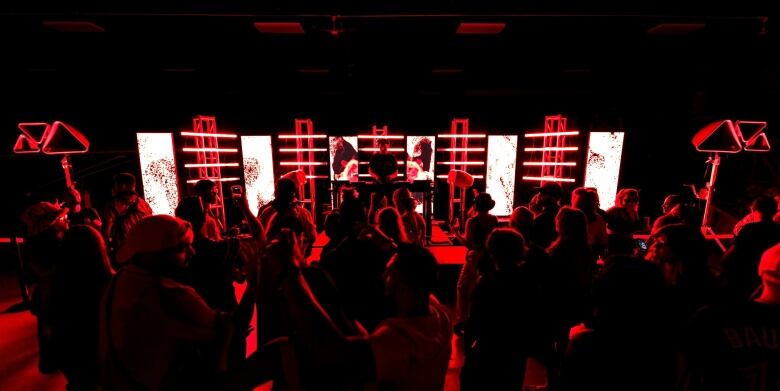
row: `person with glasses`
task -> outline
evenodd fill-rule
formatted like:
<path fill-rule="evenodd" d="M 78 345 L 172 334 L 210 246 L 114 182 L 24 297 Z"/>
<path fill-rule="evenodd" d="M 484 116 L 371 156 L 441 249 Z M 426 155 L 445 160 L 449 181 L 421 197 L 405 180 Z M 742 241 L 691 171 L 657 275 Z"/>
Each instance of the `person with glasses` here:
<path fill-rule="evenodd" d="M 616 196 L 615 205 L 606 212 L 607 227 L 609 234 L 632 234 L 646 229 L 648 224 L 643 220 L 639 214 L 639 191 L 631 188 L 624 188 L 619 191 Z"/>

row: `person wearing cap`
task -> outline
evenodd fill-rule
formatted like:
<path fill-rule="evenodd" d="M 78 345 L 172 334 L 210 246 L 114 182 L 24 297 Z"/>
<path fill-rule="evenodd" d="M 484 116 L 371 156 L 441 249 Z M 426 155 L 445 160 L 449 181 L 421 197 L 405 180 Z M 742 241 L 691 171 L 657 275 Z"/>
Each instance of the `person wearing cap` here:
<path fill-rule="evenodd" d="M 276 181 L 275 198 L 260 213 L 259 220 L 264 228 L 266 237 L 270 238 L 278 231 L 280 226 L 279 222 L 281 222 L 288 218 L 297 220 L 302 227 L 304 240 L 301 244 L 309 255 L 317 234 L 316 226 L 309 210 L 299 204 L 299 196 L 298 191 L 301 179 L 299 175 L 291 177 L 283 177 Z M 302 179 L 305 180 L 305 174 Z"/>
<path fill-rule="evenodd" d="M 489 213 L 496 204 L 489 193 L 484 192 L 477 195 L 474 201 L 474 208 L 477 214 L 467 220 L 465 231 L 465 244 L 468 250 L 465 262 L 461 270 L 457 285 L 456 310 L 456 323 L 459 329 L 468 318 L 472 293 L 480 274 L 488 271 L 491 267 L 489 258 L 486 252 L 486 240 L 488 236 L 498 225 L 497 217 Z"/>
<path fill-rule="evenodd" d="M 725 284 L 728 295 L 732 298 L 746 299 L 752 294 L 759 282 L 758 276 L 755 275 L 755 270 L 764 251 L 780 241 L 780 225 L 771 220 L 777 209 L 777 205 L 772 197 L 762 195 L 753 204 L 753 211 L 759 211 L 759 220 L 742 226 L 735 238 L 733 244 L 721 259 L 722 271 L 720 276 Z"/>
<path fill-rule="evenodd" d="M 53 278 L 56 265 L 61 259 L 60 251 L 65 233 L 69 229 L 68 217 L 68 208 L 62 208 L 57 204 L 46 202 L 39 202 L 27 208 L 21 215 L 21 220 L 28 228 L 28 235 L 24 244 L 24 252 L 26 259 L 25 266 L 29 267 L 29 274 L 31 294 L 31 310 L 37 317 L 37 321 L 39 353 L 39 370 L 43 373 L 52 373 L 58 369 L 52 337 L 53 332 L 52 323 Z"/>
<path fill-rule="evenodd" d="M 540 247 L 546 249 L 557 237 L 555 226 L 555 219 L 560 208 L 560 202 L 563 193 L 560 185 L 555 182 L 547 182 L 539 188 L 539 192 L 533 197 L 528 207 L 534 214 L 534 218 L 530 241 Z"/>
<path fill-rule="evenodd" d="M 760 288 L 751 300 L 707 307 L 696 313 L 687 326 L 684 350 L 686 390 L 776 390 L 780 382 L 780 242 L 764 252 L 756 269 L 761 281 Z"/>
<path fill-rule="evenodd" d="M 225 367 L 226 353 L 232 330 L 231 315 L 210 308 L 193 288 L 178 282 L 194 252 L 192 246 L 194 235 L 189 222 L 167 215 L 156 215 L 142 219 L 130 231 L 123 246 L 117 253 L 117 260 L 125 265 L 110 282 L 101 304 L 99 351 L 103 388 L 113 390 L 203 389 L 210 375 Z M 234 313 L 235 317 L 245 316 L 245 311 L 240 308 Z M 247 307 L 248 302 L 246 293 L 239 307 Z"/>
<path fill-rule="evenodd" d="M 123 243 L 129 231 L 137 222 L 153 213 L 148 203 L 140 197 L 136 191 L 136 177 L 129 173 L 120 173 L 113 177 L 112 197 L 104 214 L 103 223 L 103 231 L 109 251 L 109 256 L 114 260 L 116 253 Z M 116 268 L 120 265 L 115 262 L 111 265 Z"/>

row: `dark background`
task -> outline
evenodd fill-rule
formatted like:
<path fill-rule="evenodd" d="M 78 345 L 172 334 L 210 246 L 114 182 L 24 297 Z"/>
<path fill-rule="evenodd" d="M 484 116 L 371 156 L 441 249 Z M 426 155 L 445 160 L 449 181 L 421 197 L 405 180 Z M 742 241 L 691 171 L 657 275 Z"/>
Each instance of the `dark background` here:
<path fill-rule="evenodd" d="M 569 118 L 569 127 L 584 131 L 627 131 L 620 187 L 641 187 L 644 213 L 657 215 L 663 195 L 685 183 L 703 185 L 706 155 L 694 151 L 690 139 L 696 131 L 711 121 L 722 119 L 767 120 L 770 142 L 780 142 L 773 129 L 778 103 L 777 39 L 771 32 L 774 19 L 760 2 L 681 4 L 669 1 L 608 2 L 395 2 L 253 2 L 233 0 L 221 4 L 135 1 L 100 5 L 88 3 L 7 2 L 0 5 L 0 160 L 5 179 L 0 216 L 0 235 L 7 235 L 17 224 L 17 216 L 30 201 L 52 198 L 64 185 L 57 157 L 11 155 L 18 121 L 64 121 L 78 127 L 92 142 L 90 154 L 72 159 L 79 183 L 92 193 L 98 207 L 108 197 L 110 176 L 120 171 L 138 172 L 135 138 L 136 131 L 175 131 L 190 128 L 193 115 L 216 115 L 219 128 L 247 134 L 272 134 L 292 131 L 295 118 L 312 118 L 316 129 L 335 136 L 369 132 L 371 126 L 387 124 L 392 132 L 420 135 L 447 132 L 452 118 L 470 118 L 472 131 L 512 135 L 542 128 L 545 115 L 562 114 Z M 719 205 L 731 213 L 741 214 L 752 184 L 778 184 L 780 165 L 776 154 L 742 153 L 724 159 L 719 180 Z M 293 35 L 262 34 L 252 24 L 265 21 L 300 22 L 306 33 Z M 499 35 L 456 35 L 460 22 L 502 22 L 507 26 Z M 99 26 L 104 32 L 63 32 L 46 26 L 55 21 L 89 21 Z"/>

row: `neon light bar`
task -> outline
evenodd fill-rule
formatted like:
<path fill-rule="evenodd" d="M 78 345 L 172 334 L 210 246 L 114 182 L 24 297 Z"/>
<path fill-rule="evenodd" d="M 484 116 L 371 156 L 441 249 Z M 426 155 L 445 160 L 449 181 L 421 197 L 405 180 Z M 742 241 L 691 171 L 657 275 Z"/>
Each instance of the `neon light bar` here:
<path fill-rule="evenodd" d="M 143 188 L 144 198 L 150 206 L 154 214 L 164 214 L 173 215 L 179 200 L 179 194 L 173 143 L 173 133 L 137 133 L 137 141 Z"/>
<path fill-rule="evenodd" d="M 537 151 L 577 151 L 579 147 L 537 147 L 535 148 L 524 148 L 524 151 L 528 152 Z"/>
<path fill-rule="evenodd" d="M 456 148 L 443 148 L 437 149 L 437 151 L 452 152 L 484 152 L 486 148 L 471 148 L 469 147 L 465 148 L 460 147 Z"/>
<path fill-rule="evenodd" d="M 524 167 L 525 166 L 576 166 L 576 162 L 523 162 Z"/>
<path fill-rule="evenodd" d="M 539 177 L 527 176 L 523 176 L 522 180 L 531 181 L 535 181 L 556 182 L 575 182 L 575 179 L 571 178 L 567 178 L 547 177 Z"/>
<path fill-rule="evenodd" d="M 195 132 L 183 131 L 179 133 L 183 136 L 196 137 L 202 137 L 225 138 L 237 138 L 237 134 L 232 134 L 210 133 L 203 133 Z"/>
<path fill-rule="evenodd" d="M 590 132 L 585 174 L 585 187 L 596 187 L 599 197 L 601 208 L 607 209 L 614 205 L 615 196 L 617 192 L 624 138 L 624 132 Z"/>
<path fill-rule="evenodd" d="M 327 165 L 327 163 L 323 162 L 300 162 L 287 161 L 278 163 L 282 166 L 299 166 L 297 165 L 306 166 L 312 166 Z"/>
<path fill-rule="evenodd" d="M 359 177 L 370 177 L 373 175 L 369 174 L 358 174 Z M 398 174 L 395 176 L 399 177 L 403 177 L 405 175 L 403 174 Z"/>
<path fill-rule="evenodd" d="M 397 164 L 405 164 L 405 161 L 403 160 L 397 160 Z M 371 162 L 360 162 L 357 164 L 362 165 L 367 165 Z"/>
<path fill-rule="evenodd" d="M 443 179 L 448 179 L 448 175 L 437 175 L 436 178 Z M 472 175 L 473 178 L 478 179 L 482 179 L 485 177 L 482 175 Z"/>
<path fill-rule="evenodd" d="M 233 153 L 237 153 L 239 149 L 233 148 L 183 148 L 182 151 L 185 152 L 216 152 Z"/>
<path fill-rule="evenodd" d="M 363 139 L 402 139 L 406 136 L 400 135 L 359 135 L 356 137 Z"/>
<path fill-rule="evenodd" d="M 330 177 L 323 175 L 322 175 L 306 175 L 306 178 L 309 179 L 326 179 Z"/>
<path fill-rule="evenodd" d="M 240 165 L 237 163 L 190 163 L 183 166 L 186 168 L 211 167 L 237 167 Z"/>
<path fill-rule="evenodd" d="M 359 148 L 360 151 L 376 152 L 379 151 L 379 148 L 371 147 L 369 148 Z M 391 152 L 403 152 L 404 150 L 404 148 L 388 148 L 387 150 Z"/>
<path fill-rule="evenodd" d="M 324 135 L 278 135 L 279 140 L 280 139 L 290 139 L 309 138 L 324 138 L 328 136 Z"/>
<path fill-rule="evenodd" d="M 551 132 L 543 133 L 545 132 L 535 133 L 526 133 L 524 136 L 527 138 L 540 137 L 544 137 L 567 136 L 574 136 L 579 134 L 579 131 L 565 131 L 561 132 Z"/>
<path fill-rule="evenodd" d="M 327 151 L 327 148 L 281 148 L 280 147 L 279 152 L 322 152 Z"/>
<path fill-rule="evenodd" d="M 241 179 L 238 177 L 233 177 L 221 178 L 210 177 L 206 178 L 203 178 L 188 180 L 187 183 L 196 183 L 201 180 L 210 180 L 216 182 L 225 182 L 238 181 Z"/>
<path fill-rule="evenodd" d="M 487 136 L 484 134 L 439 134 L 438 137 L 445 138 L 484 138 Z"/>
<path fill-rule="evenodd" d="M 241 140 L 243 155 L 243 160 L 245 187 L 245 193 L 249 202 L 250 211 L 256 216 L 260 207 L 266 205 L 274 199 L 274 177 L 271 136 L 242 136 Z"/>
<path fill-rule="evenodd" d="M 443 162 L 437 162 L 437 164 L 448 165 L 483 165 L 486 163 L 479 161 L 445 161 Z"/>

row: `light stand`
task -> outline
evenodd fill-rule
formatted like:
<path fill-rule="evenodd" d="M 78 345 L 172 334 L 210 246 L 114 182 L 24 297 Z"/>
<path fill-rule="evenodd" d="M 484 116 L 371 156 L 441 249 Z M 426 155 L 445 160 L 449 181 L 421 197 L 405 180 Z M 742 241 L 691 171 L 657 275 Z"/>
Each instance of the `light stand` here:
<path fill-rule="evenodd" d="M 711 226 L 711 219 L 714 207 L 713 204 L 713 199 L 714 187 L 717 177 L 720 161 L 720 154 L 716 151 L 713 157 L 710 158 L 707 163 L 712 165 L 709 182 L 706 184 L 707 194 L 701 229 L 702 230 L 702 234 L 706 236 L 711 235 L 718 246 L 725 252 L 726 248 L 720 239 L 715 233 Z"/>

